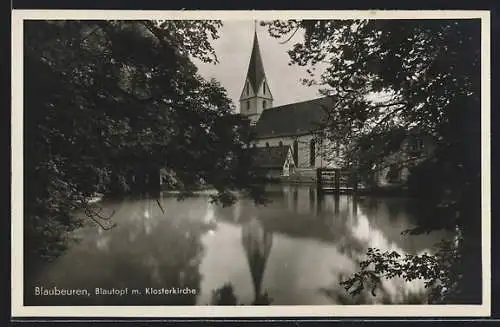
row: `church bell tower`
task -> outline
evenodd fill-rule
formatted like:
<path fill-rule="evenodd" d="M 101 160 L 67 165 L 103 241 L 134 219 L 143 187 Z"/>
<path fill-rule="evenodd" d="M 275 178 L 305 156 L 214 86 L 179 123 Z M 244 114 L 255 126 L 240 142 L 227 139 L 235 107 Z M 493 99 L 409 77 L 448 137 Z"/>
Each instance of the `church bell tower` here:
<path fill-rule="evenodd" d="M 240 96 L 240 113 L 246 116 L 250 119 L 252 124 L 255 124 L 259 118 L 263 110 L 272 107 L 273 99 L 266 77 L 258 41 L 256 23 L 255 24 L 255 28 L 252 52 L 251 53 L 249 65 L 242 92 Z"/>

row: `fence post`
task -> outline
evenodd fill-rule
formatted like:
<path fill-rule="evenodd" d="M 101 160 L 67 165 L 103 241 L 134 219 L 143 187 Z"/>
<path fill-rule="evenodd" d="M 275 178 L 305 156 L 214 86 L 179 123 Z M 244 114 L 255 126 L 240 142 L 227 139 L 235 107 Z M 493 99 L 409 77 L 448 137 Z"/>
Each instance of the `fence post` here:
<path fill-rule="evenodd" d="M 358 175 L 356 171 L 354 171 L 353 174 L 353 192 L 356 193 L 357 193 L 358 187 Z"/>
<path fill-rule="evenodd" d="M 322 182 L 321 178 L 322 176 L 321 172 L 321 168 L 317 168 L 316 173 L 316 177 L 317 195 L 319 196 L 321 194 L 322 188 Z"/>
<path fill-rule="evenodd" d="M 335 192 L 338 194 L 340 194 L 340 169 L 335 169 Z"/>

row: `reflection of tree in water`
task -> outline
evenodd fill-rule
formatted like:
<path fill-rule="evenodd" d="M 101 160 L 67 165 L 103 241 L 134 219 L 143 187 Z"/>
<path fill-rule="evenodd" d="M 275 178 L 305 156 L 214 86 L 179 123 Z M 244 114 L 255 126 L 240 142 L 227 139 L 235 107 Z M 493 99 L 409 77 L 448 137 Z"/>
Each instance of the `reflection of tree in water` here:
<path fill-rule="evenodd" d="M 120 280 L 124 280 L 127 287 L 134 286 L 139 289 L 146 287 L 165 288 L 187 288 L 196 290 L 196 293 L 192 294 L 170 296 L 160 295 L 145 295 L 140 298 L 119 299 L 128 303 L 174 305 L 194 305 L 196 301 L 196 295 L 199 291 L 201 278 L 198 267 L 203 249 L 200 239 L 202 233 L 206 230 L 203 225 L 181 217 L 165 217 L 155 198 L 147 198 L 141 202 L 141 207 L 144 213 L 142 224 L 135 226 L 140 235 L 133 241 L 125 242 L 114 237 L 116 246 L 123 246 L 122 251 L 130 253 L 130 258 L 126 260 L 117 260 L 115 268 Z"/>
<path fill-rule="evenodd" d="M 221 287 L 217 289 L 212 291 L 212 305 L 238 305 L 238 300 L 235 294 L 234 293 L 234 289 L 231 283 L 226 283 L 228 284 L 225 284 Z"/>
<path fill-rule="evenodd" d="M 359 203 L 360 209 L 368 215 L 375 217 L 384 216 L 388 217 L 388 221 L 395 223 L 402 219 L 406 219 L 414 223 L 416 217 L 423 216 L 418 213 L 419 206 L 417 202 L 408 198 L 394 197 L 386 197 L 380 198 L 369 196 L 360 199 Z"/>
<path fill-rule="evenodd" d="M 66 256 L 60 258 L 40 282 L 47 287 L 56 286 L 62 288 L 87 288 L 92 290 L 96 287 L 111 288 L 128 288 L 129 292 L 127 296 L 49 297 L 36 297 L 30 301 L 44 301 L 34 305 L 195 305 L 200 288 L 200 279 L 199 266 L 203 249 L 200 237 L 206 230 L 203 223 L 177 216 L 162 204 L 165 214 L 160 209 L 155 198 L 145 198 L 126 205 L 117 214 L 120 218 L 120 227 L 94 235 L 92 242 L 76 248 Z M 170 289 L 175 288 L 195 290 L 187 294 L 163 295 L 147 294 L 143 291 L 145 287 Z M 99 241 L 105 237 L 107 243 L 106 248 L 99 249 Z M 142 290 L 143 295 L 131 295 L 131 288 Z M 78 262 L 86 262 L 83 268 Z"/>
<path fill-rule="evenodd" d="M 390 221 L 396 221 L 401 217 L 399 217 L 402 213 L 407 214 L 408 214 L 408 201 L 401 199 L 395 198 L 397 199 L 388 199 L 385 201 L 385 205 L 387 209 L 389 220 Z"/>
<path fill-rule="evenodd" d="M 238 301 L 238 299 L 235 294 L 233 285 L 230 283 L 226 283 L 221 287 L 217 289 L 212 291 L 212 305 L 242 305 Z M 272 303 L 272 299 L 267 295 L 269 294 L 265 293 L 262 295 L 251 304 L 256 305 L 269 305 Z"/>
<path fill-rule="evenodd" d="M 376 224 L 369 224 L 369 216 L 380 215 L 380 203 L 376 200 L 353 197 L 350 206 L 350 213 L 349 218 L 346 222 L 345 232 L 341 239 L 337 241 L 337 248 L 340 253 L 352 260 L 354 269 L 356 270 L 361 261 L 365 259 L 367 249 L 373 247 L 380 247 L 387 250 L 394 249 L 400 252 L 404 252 L 397 244 L 390 240 L 384 232 L 378 228 Z M 354 294 L 350 294 L 339 284 L 350 277 L 352 273 L 348 267 L 338 275 L 330 286 L 324 287 L 318 291 L 324 295 L 332 299 L 334 303 L 351 305 L 356 304 L 371 304 L 375 303 L 384 304 L 402 303 L 407 304 L 423 304 L 427 303 L 426 291 L 416 284 L 412 285 L 404 283 L 406 282 L 397 278 L 384 280 L 380 283 L 374 279 L 371 285 L 369 281 L 360 293 Z M 376 282 L 377 284 L 376 294 L 372 293 L 372 289 Z M 399 208 L 393 208 L 396 213 Z"/>
<path fill-rule="evenodd" d="M 334 303 L 342 305 L 358 305 L 375 304 L 375 299 L 371 293 L 369 288 L 359 294 L 353 296 L 344 290 L 337 287 L 339 286 L 334 286 L 331 288 L 322 288 L 318 291 L 329 298 L 331 298 Z M 410 292 L 405 294 L 402 299 L 399 300 L 400 303 L 409 304 L 427 304 L 427 295 L 423 292 Z M 384 285 L 380 285 L 377 289 L 376 295 L 379 300 L 377 304 L 395 304 L 394 299 L 389 290 Z M 345 279 L 345 277 L 341 275 L 338 279 L 337 283 L 339 283 Z"/>
<path fill-rule="evenodd" d="M 369 196 L 367 197 L 360 198 L 359 205 L 362 209 L 363 210 L 367 212 L 375 212 L 379 209 L 380 201 L 377 197 Z"/>

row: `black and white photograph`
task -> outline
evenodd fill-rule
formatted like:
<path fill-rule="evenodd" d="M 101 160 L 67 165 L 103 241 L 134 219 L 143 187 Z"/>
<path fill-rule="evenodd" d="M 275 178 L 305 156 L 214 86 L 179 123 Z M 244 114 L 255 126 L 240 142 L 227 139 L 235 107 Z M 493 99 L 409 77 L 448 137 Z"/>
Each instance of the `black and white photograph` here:
<path fill-rule="evenodd" d="M 114 316 L 129 316 L 142 310 L 159 316 L 192 315 L 251 315 L 351 315 L 426 315 L 489 315 L 489 79 L 489 18 L 488 11 L 407 13 L 401 12 L 320 12 L 289 15 L 284 12 L 156 12 L 150 15 L 84 14 L 68 11 L 67 15 L 18 11 L 13 20 L 13 277 L 13 304 L 20 314 L 70 312 L 89 310 L 89 315 L 101 314 L 97 307 L 113 307 Z"/>

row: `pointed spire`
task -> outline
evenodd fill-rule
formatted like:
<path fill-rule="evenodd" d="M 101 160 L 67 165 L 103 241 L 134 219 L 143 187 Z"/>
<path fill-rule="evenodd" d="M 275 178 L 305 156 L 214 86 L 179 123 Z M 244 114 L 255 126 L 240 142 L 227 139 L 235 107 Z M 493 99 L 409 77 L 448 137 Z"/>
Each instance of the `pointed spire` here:
<path fill-rule="evenodd" d="M 258 301 L 262 296 L 261 291 L 265 269 L 272 245 L 273 239 L 273 233 L 270 231 L 265 229 L 261 221 L 257 217 L 252 217 L 251 220 L 245 223 L 242 228 L 242 240 L 250 270 L 255 294 L 255 301 Z"/>
<path fill-rule="evenodd" d="M 260 52 L 259 44 L 257 34 L 257 20 L 254 21 L 255 26 L 253 46 L 251 55 L 250 59 L 249 68 L 247 73 L 247 77 L 249 80 L 255 92 L 256 92 L 265 75 L 263 64 Z"/>

